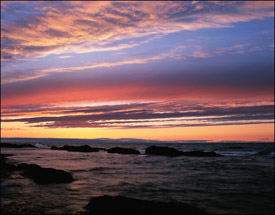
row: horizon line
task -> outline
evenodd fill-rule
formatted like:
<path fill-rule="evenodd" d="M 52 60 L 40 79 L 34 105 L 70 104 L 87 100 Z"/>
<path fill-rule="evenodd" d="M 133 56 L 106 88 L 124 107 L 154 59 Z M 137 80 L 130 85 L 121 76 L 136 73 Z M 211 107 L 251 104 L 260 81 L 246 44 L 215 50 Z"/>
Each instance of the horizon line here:
<path fill-rule="evenodd" d="M 119 139 L 111 138 L 92 138 L 94 139 L 86 138 L 51 138 L 53 137 L 45 138 L 24 137 L 1 137 L 1 142 L 4 142 L 5 140 L 30 141 L 48 141 L 60 141 L 64 140 L 73 141 L 102 141 L 99 143 L 139 143 L 137 142 L 144 143 L 180 143 L 178 144 L 185 143 L 275 143 L 275 142 L 271 141 L 251 141 L 231 140 L 214 141 L 208 140 L 170 140 L 172 141 L 166 140 L 157 140 L 149 139 L 129 138 L 117 138 Z"/>

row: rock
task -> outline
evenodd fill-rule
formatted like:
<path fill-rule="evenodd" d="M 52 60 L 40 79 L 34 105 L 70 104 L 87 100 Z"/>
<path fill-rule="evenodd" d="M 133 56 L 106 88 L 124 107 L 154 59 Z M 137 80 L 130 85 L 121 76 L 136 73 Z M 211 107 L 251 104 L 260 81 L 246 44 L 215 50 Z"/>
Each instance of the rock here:
<path fill-rule="evenodd" d="M 108 153 L 112 153 L 127 154 L 139 154 L 141 153 L 137 150 L 130 148 L 125 148 L 117 147 L 113 147 L 115 148 L 108 149 L 107 151 Z"/>
<path fill-rule="evenodd" d="M 23 175 L 32 179 L 37 183 L 40 184 L 48 184 L 65 183 L 69 183 L 73 181 L 74 180 L 71 174 L 65 171 L 51 168 L 43 168 L 38 165 L 34 164 L 27 164 L 23 163 L 19 165 L 18 166 L 17 168 L 24 171 L 23 174 Z"/>
<path fill-rule="evenodd" d="M 183 155 L 188 156 L 204 157 L 220 157 L 224 155 L 221 155 L 213 151 L 209 152 L 197 151 L 191 151 L 187 152 L 183 152 Z"/>
<path fill-rule="evenodd" d="M 102 148 L 93 148 L 88 145 L 78 146 L 70 146 L 66 145 L 62 147 L 60 147 L 52 146 L 51 149 L 54 150 L 64 150 L 72 152 L 98 152 L 100 150 L 106 150 Z"/>
<path fill-rule="evenodd" d="M 0 156 L 1 160 L 1 165 L 3 164 L 7 164 L 6 163 L 7 158 L 5 157 L 12 156 L 12 154 L 1 154 L 3 153 L 0 154 L 1 158 Z"/>
<path fill-rule="evenodd" d="M 183 152 L 173 148 L 167 147 L 151 146 L 149 147 L 147 147 L 145 151 L 145 154 L 162 155 L 169 156 L 179 156 L 183 155 Z"/>
<path fill-rule="evenodd" d="M 36 147 L 34 145 L 30 144 L 17 144 L 5 143 L 1 143 L 0 146 L 3 147 L 12 148 L 16 148 L 31 147 Z"/>
<path fill-rule="evenodd" d="M 12 155 L 13 154 L 1 154 L 1 179 L 8 178 L 13 171 L 17 170 L 17 167 L 14 165 L 7 163 L 5 162 L 9 159 L 5 158 Z"/>
<path fill-rule="evenodd" d="M 12 154 L 7 154 L 2 153 L 0 154 L 1 158 L 3 157 L 4 158 L 14 155 Z"/>
<path fill-rule="evenodd" d="M 191 205 L 183 203 L 170 203 L 150 201 L 131 198 L 127 198 L 122 196 L 117 196 L 113 197 L 104 195 L 105 196 L 96 197 L 90 200 L 90 201 L 84 208 L 87 210 L 88 214 L 146 214 L 203 214 L 209 214 L 201 209 Z"/>
<path fill-rule="evenodd" d="M 64 150 L 76 152 L 97 152 L 100 150 L 93 148 L 91 148 L 91 147 L 87 145 L 79 146 L 70 146 L 66 145 L 62 147 L 61 146 L 61 150 Z"/>

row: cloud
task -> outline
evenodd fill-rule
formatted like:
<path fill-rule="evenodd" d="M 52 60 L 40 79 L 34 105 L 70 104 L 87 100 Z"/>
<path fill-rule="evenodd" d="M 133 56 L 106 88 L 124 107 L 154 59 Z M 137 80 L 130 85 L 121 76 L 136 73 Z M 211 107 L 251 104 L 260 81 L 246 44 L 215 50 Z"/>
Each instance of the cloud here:
<path fill-rule="evenodd" d="M 123 128 L 149 128 L 172 127 L 208 126 L 223 125 L 253 124 L 272 123 L 274 120 L 274 105 L 235 106 L 235 107 L 224 105 L 211 107 L 200 105 L 183 105 L 179 103 L 163 102 L 159 102 L 157 103 L 137 103 L 122 105 L 91 107 L 73 107 L 65 109 L 53 107 L 42 107 L 41 111 L 55 113 L 50 116 L 30 117 L 24 118 L 20 117 L 14 118 L 4 118 L 2 123 L 15 122 L 23 122 L 29 124 L 30 126 L 52 128 L 80 128 L 87 127 L 96 128 L 100 127 Z"/>
<path fill-rule="evenodd" d="M 44 56 L 51 54 L 65 54 L 71 51 L 80 53 L 85 50 L 91 52 L 101 50 L 118 50 L 136 46 L 140 43 L 133 45 L 119 44 L 115 47 L 109 47 L 106 43 L 117 41 L 129 38 L 134 38 L 160 34 L 164 35 L 185 30 L 195 30 L 209 28 L 214 28 L 229 27 L 238 22 L 244 22 L 256 19 L 261 19 L 274 16 L 274 4 L 266 2 L 262 3 L 251 3 L 219 4 L 206 2 L 198 4 L 193 4 L 190 2 L 160 2 L 156 4 L 152 2 L 85 2 L 80 4 L 76 2 L 43 2 L 35 3 L 34 7 L 31 2 L 24 2 L 17 7 L 23 7 L 22 16 L 16 15 L 8 24 L 5 19 L 1 26 L 2 36 L 5 40 L 1 41 L 3 55 L 2 58 L 6 60 L 14 60 L 18 58 Z M 4 16 L 12 10 L 12 6 L 20 3 L 14 2 L 4 6 L 2 12 Z M 24 11 L 32 11 L 33 17 L 28 12 L 25 16 Z M 222 8 L 224 13 L 219 13 Z"/>
<path fill-rule="evenodd" d="M 67 58 L 71 58 L 73 56 L 67 56 L 69 55 L 65 56 L 59 56 L 59 58 L 63 59 Z"/>
<path fill-rule="evenodd" d="M 157 55 L 150 56 L 141 58 L 130 58 L 122 60 L 115 61 L 97 62 L 80 66 L 62 67 L 55 67 L 43 69 L 17 69 L 13 70 L 3 71 L 1 76 L 3 84 L 13 82 L 34 79 L 39 78 L 47 75 L 50 73 L 59 73 L 79 71 L 90 69 L 90 70 L 94 70 L 98 68 L 103 67 L 107 68 L 120 66 L 132 64 L 145 64 L 163 60 L 184 60 L 189 57 L 198 58 L 212 58 L 218 56 L 222 56 L 228 54 L 241 54 L 247 52 L 252 52 L 262 50 L 262 48 L 258 47 L 253 47 L 249 44 L 236 44 L 229 47 L 221 47 L 211 51 L 209 50 L 204 50 L 203 47 L 197 46 L 189 54 L 184 50 L 188 48 L 187 46 L 178 46 Z M 146 43 L 154 38 L 149 38 L 138 43 L 122 44 L 118 46 L 112 46 L 107 48 L 99 49 L 97 51 L 108 50 L 119 50 L 123 46 L 128 47 L 133 47 L 139 45 L 137 44 Z M 58 56 L 62 59 L 70 58 L 73 56 L 65 56 Z M 90 49 L 83 48 L 84 52 Z M 118 54 L 124 54 L 122 53 L 115 53 Z M 80 49 L 77 51 L 81 52 Z M 93 50 L 96 51 L 96 49 Z"/>
<path fill-rule="evenodd" d="M 45 76 L 49 73 L 58 73 L 69 72 L 80 71 L 90 69 L 94 69 L 102 67 L 107 67 L 107 68 L 125 65 L 132 64 L 144 64 L 152 62 L 161 60 L 167 58 L 177 58 L 177 57 L 174 51 L 177 49 L 172 49 L 171 51 L 167 53 L 163 53 L 159 55 L 142 58 L 135 58 L 123 60 L 112 62 L 99 62 L 88 65 L 69 67 L 55 67 L 44 69 L 18 69 L 10 71 L 3 71 L 2 80 L 2 84 L 7 83 L 27 80 L 34 79 Z M 69 58 L 72 56 L 61 56 L 59 58 Z"/>
<path fill-rule="evenodd" d="M 191 67 L 185 67 L 185 62 L 180 60 L 176 62 L 172 60 L 166 60 L 177 56 L 180 53 L 186 49 L 183 47 L 174 52 L 167 52 L 162 55 L 145 58 L 113 62 L 105 62 L 84 66 L 63 68 L 52 68 L 45 71 L 37 70 L 23 70 L 21 76 L 9 73 L 2 73 L 2 76 L 12 74 L 4 78 L 20 77 L 26 79 L 24 71 L 30 72 L 29 77 L 36 75 L 43 75 L 39 78 L 1 84 L 1 95 L 2 107 L 17 104 L 19 105 L 76 101 L 149 101 L 175 99 L 187 99 L 191 98 L 198 99 L 230 99 L 263 97 L 263 99 L 274 97 L 274 77 L 272 57 L 262 65 L 262 58 L 257 56 L 244 65 L 239 63 L 243 58 L 237 57 L 218 62 L 215 58 L 209 58 L 205 61 L 203 66 L 195 64 Z M 151 65 L 146 63 L 151 61 Z M 62 72 L 67 72 L 65 76 Z M 162 59 L 161 64 L 159 59 Z"/>

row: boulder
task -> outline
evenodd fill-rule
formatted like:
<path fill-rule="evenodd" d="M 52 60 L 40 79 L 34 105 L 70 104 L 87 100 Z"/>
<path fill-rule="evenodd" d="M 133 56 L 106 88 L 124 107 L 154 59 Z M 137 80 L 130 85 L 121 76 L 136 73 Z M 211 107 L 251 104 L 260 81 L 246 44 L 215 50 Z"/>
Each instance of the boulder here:
<path fill-rule="evenodd" d="M 87 145 L 79 146 L 70 146 L 66 145 L 62 147 L 61 146 L 61 150 L 64 150 L 76 152 L 97 152 L 100 150 L 93 148 L 91 148 L 91 147 Z"/>
<path fill-rule="evenodd" d="M 162 155 L 169 156 L 179 156 L 183 155 L 183 152 L 173 148 L 167 147 L 151 146 L 149 147 L 147 147 L 145 151 L 145 154 Z"/>
<path fill-rule="evenodd" d="M 27 164 L 23 163 L 19 165 L 18 166 L 17 168 L 24 171 L 23 174 L 25 176 L 34 180 L 36 183 L 41 184 L 48 184 L 65 183 L 69 183 L 73 181 L 74 180 L 71 174 L 65 171 L 51 168 L 43 168 L 38 165 L 34 164 Z"/>
<path fill-rule="evenodd" d="M 127 198 L 122 196 L 116 196 L 114 197 L 105 195 L 98 197 L 92 198 L 88 204 L 84 207 L 87 211 L 88 214 L 147 214 L 203 214 L 209 214 L 201 209 L 191 205 L 184 203 L 178 203 L 172 202 L 168 203 L 164 202 L 159 202 L 143 200 L 131 198 Z"/>
<path fill-rule="evenodd" d="M 130 148 L 114 147 L 115 148 L 108 149 L 107 151 L 108 153 L 112 153 L 127 154 L 139 154 L 141 153 L 137 150 Z"/>

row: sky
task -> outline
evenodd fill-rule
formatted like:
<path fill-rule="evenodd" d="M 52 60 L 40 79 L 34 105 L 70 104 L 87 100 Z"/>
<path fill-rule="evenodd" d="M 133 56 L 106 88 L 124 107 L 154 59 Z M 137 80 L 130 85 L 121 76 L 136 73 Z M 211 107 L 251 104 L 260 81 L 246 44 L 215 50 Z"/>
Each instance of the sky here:
<path fill-rule="evenodd" d="M 201 141 L 208 142 L 231 141 L 249 141 L 274 142 L 274 1 L 151 1 L 1 1 L 1 137 L 62 138 L 128 138 L 151 139 L 165 141 Z"/>

